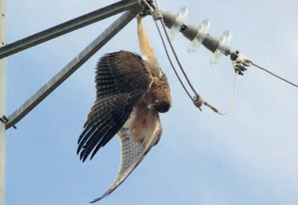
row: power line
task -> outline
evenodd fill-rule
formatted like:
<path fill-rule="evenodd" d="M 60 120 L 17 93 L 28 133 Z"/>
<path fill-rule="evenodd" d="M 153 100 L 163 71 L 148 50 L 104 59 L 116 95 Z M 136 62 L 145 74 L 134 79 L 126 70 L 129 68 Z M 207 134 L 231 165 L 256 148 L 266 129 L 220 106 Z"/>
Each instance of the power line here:
<path fill-rule="evenodd" d="M 155 1 L 157 10 L 154 11 L 152 7 L 144 0 L 143 1 L 148 7 L 151 11 L 151 14 L 154 20 L 161 39 L 167 56 L 170 63 L 174 72 L 183 88 L 191 100 L 192 100 L 196 107 L 198 107 L 201 111 L 201 106 L 204 105 L 208 107 L 214 111 L 215 112 L 221 115 L 225 115 L 229 113 L 231 110 L 233 105 L 236 98 L 237 82 L 237 76 L 241 70 L 236 70 L 235 74 L 234 87 L 233 95 L 232 99 L 228 108 L 225 112 L 221 112 L 215 107 L 203 99 L 198 93 L 195 89 L 188 77 L 181 63 L 168 35 L 164 21 L 162 13 L 159 10 L 159 6 L 157 0 Z M 160 20 L 165 34 L 167 38 L 167 40 L 169 44 L 181 71 L 183 74 L 190 88 L 191 88 L 195 95 L 196 96 L 192 97 L 181 79 L 174 65 L 173 64 L 166 46 L 165 41 L 162 35 L 158 25 L 155 20 Z"/>
<path fill-rule="evenodd" d="M 282 77 L 281 77 L 278 75 L 266 69 L 265 68 L 258 65 L 253 62 L 251 62 L 252 65 L 264 71 L 277 78 L 295 87 L 298 87 L 298 85 L 293 83 L 293 82 L 290 81 Z"/>
<path fill-rule="evenodd" d="M 155 0 L 156 10 L 153 10 L 151 6 L 144 0 L 143 1 L 150 10 L 154 20 L 160 20 L 169 45 L 170 45 L 172 51 L 182 73 L 192 91 L 196 94 L 192 99 L 190 94 L 180 77 L 171 60 L 166 46 L 164 40 L 157 23 L 155 22 L 164 47 L 166 53 L 170 63 L 180 83 L 187 94 L 198 108 L 203 104 L 207 106 L 217 113 L 223 115 L 227 114 L 230 112 L 233 105 L 236 97 L 237 83 L 237 75 L 243 75 L 244 71 L 246 71 L 248 67 L 252 65 L 293 86 L 298 87 L 297 85 L 282 77 L 256 64 L 250 59 L 242 54 L 237 50 L 232 53 L 229 47 L 231 36 L 229 31 L 224 32 L 222 36 L 219 39 L 207 33 L 210 25 L 206 23 L 198 27 L 193 26 L 189 24 L 185 24 L 181 17 L 183 8 L 178 15 L 168 12 L 163 12 L 159 10 L 158 0 Z M 187 38 L 191 41 L 194 42 L 196 38 L 198 38 L 196 43 L 201 43 L 209 50 L 213 53 L 213 60 L 210 62 L 216 63 L 223 55 L 231 57 L 232 63 L 235 70 L 234 87 L 233 96 L 227 111 L 221 112 L 216 108 L 207 102 L 203 100 L 200 96 L 196 91 L 189 79 L 177 55 L 166 30 L 166 26 L 171 29 L 175 29 L 183 34 Z M 204 27 L 206 29 L 201 29 Z"/>

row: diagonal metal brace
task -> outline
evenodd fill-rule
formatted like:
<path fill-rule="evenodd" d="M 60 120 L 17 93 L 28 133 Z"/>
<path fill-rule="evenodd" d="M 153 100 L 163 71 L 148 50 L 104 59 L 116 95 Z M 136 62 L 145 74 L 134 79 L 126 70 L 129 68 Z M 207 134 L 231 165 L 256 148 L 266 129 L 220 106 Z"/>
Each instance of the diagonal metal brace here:
<path fill-rule="evenodd" d="M 8 119 L 4 114 L 1 118 L 0 116 L 0 121 L 5 124 L 7 124 L 9 120 Z M 15 129 L 16 129 L 18 128 L 14 125 L 11 126 Z"/>
<path fill-rule="evenodd" d="M 90 44 L 76 57 L 72 60 L 59 72 L 51 79 L 27 101 L 12 114 L 8 117 L 8 121 L 6 125 L 6 129 L 7 129 L 14 125 L 18 122 L 24 117 L 35 107 L 53 91 L 62 83 L 72 74 L 84 63 L 102 47 L 114 36 L 125 26 L 138 14 L 145 8 L 141 4 L 137 4 L 122 15 L 109 27 L 99 36 Z"/>
<path fill-rule="evenodd" d="M 139 0 L 128 0 L 124 1 L 120 1 L 111 5 L 81 16 L 66 22 L 45 30 L 25 38 L 12 43 L 7 45 L 0 48 L 0 59 L 37 45 L 62 35 L 81 28 L 109 17 L 128 10 L 134 7 L 138 7 L 142 2 Z"/>

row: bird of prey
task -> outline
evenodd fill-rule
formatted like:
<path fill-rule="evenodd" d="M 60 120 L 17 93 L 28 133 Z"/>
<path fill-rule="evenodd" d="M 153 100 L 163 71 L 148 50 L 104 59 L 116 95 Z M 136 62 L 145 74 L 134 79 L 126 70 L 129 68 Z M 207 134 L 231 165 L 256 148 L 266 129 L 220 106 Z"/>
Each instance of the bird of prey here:
<path fill-rule="evenodd" d="M 95 202 L 107 196 L 119 186 L 137 166 L 143 159 L 153 146 L 157 144 L 161 137 L 162 129 L 159 113 L 167 112 L 171 106 L 171 99 L 169 83 L 166 76 L 159 67 L 157 59 L 151 46 L 144 27 L 143 28 L 141 16 L 137 16 L 137 22 L 138 36 L 141 56 L 127 51 L 122 51 L 106 54 L 99 60 L 96 69 L 95 84 L 96 82 L 96 100 L 87 118 L 83 131 L 78 140 L 78 152 L 83 163 L 91 153 L 91 160 L 99 149 L 104 146 L 116 135 L 121 139 L 121 161 L 120 170 L 115 181 L 109 189 L 100 197 L 93 200 Z"/>

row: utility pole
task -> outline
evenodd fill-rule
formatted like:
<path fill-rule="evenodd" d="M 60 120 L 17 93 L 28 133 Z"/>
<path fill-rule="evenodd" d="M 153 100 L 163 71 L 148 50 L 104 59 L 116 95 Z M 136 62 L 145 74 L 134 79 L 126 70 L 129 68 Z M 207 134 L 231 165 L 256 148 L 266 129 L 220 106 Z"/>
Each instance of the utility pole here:
<path fill-rule="evenodd" d="M 3 122 L 0 121 L 0 203 L 1 205 L 5 205 L 5 143 L 5 125 L 3 116 L 5 116 L 6 110 L 6 60 L 4 59 L 0 59 L 0 118 Z M 4 46 L 6 43 L 6 0 L 0 0 L 0 47 Z"/>

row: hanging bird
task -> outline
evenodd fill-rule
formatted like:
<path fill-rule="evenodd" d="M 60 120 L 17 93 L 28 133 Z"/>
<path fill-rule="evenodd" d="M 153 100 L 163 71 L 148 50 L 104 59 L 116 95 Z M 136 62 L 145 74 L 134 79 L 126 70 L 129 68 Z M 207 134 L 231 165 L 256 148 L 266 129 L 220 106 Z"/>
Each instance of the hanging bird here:
<path fill-rule="evenodd" d="M 91 160 L 99 149 L 104 146 L 116 135 L 120 138 L 122 155 L 121 160 L 120 170 L 115 181 L 109 189 L 100 197 L 91 202 L 95 202 L 107 196 L 111 193 L 121 184 L 143 159 L 153 146 L 157 144 L 161 137 L 162 129 L 159 113 L 167 112 L 171 106 L 171 99 L 169 83 L 166 76 L 162 71 L 155 56 L 154 51 L 149 42 L 145 29 L 142 24 L 142 18 L 139 14 L 137 21 L 138 36 L 141 56 L 127 51 L 121 51 L 104 55 L 97 64 L 95 80 L 96 86 L 96 100 L 87 118 L 83 131 L 78 140 L 78 148 L 77 152 L 80 156 L 80 159 L 84 162 L 91 153 Z"/>

